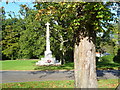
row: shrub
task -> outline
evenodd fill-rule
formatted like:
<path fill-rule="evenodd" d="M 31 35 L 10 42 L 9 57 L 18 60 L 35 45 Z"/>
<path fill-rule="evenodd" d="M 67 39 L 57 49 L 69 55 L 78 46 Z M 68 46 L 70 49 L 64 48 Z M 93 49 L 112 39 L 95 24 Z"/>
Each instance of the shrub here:
<path fill-rule="evenodd" d="M 101 61 L 105 63 L 113 63 L 113 61 L 114 55 L 108 55 L 101 57 L 102 60 Z"/>
<path fill-rule="evenodd" d="M 114 62 L 119 63 L 120 63 L 120 49 L 118 49 L 118 53 L 117 54 L 113 59 Z"/>

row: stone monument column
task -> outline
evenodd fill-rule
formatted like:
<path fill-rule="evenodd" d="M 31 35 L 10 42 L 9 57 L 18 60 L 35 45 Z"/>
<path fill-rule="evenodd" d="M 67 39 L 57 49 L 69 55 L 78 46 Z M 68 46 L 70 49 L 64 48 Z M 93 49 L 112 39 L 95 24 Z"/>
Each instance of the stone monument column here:
<path fill-rule="evenodd" d="M 47 29 L 46 32 L 46 50 L 44 54 L 45 54 L 45 57 L 44 58 L 40 58 L 42 59 L 35 64 L 37 65 L 61 65 L 61 62 L 58 62 L 58 59 L 57 61 L 55 57 L 52 57 L 52 51 L 50 49 L 50 39 L 49 26 L 50 24 L 48 22 L 44 25 L 48 26 L 45 28 Z"/>
<path fill-rule="evenodd" d="M 46 35 L 46 46 L 45 57 L 52 57 L 52 53 L 50 49 L 50 38 L 49 27 L 50 23 L 49 25 L 48 21 L 45 25 L 47 26 Z"/>
<path fill-rule="evenodd" d="M 47 26 L 46 35 L 46 51 L 50 51 L 50 38 L 49 29 L 49 25 L 51 25 L 47 22 L 45 25 Z"/>

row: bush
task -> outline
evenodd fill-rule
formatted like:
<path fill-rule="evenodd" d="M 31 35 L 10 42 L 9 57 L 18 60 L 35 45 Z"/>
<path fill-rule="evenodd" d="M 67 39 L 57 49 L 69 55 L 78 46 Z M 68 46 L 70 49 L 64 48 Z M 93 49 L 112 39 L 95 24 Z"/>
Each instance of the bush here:
<path fill-rule="evenodd" d="M 108 55 L 101 57 L 102 60 L 101 61 L 105 63 L 113 63 L 113 61 L 114 55 Z"/>
<path fill-rule="evenodd" d="M 120 63 L 120 49 L 118 49 L 118 53 L 117 54 L 113 59 L 114 62 L 119 63 Z"/>
<path fill-rule="evenodd" d="M 120 56 L 115 56 L 113 60 L 115 63 L 120 63 Z"/>

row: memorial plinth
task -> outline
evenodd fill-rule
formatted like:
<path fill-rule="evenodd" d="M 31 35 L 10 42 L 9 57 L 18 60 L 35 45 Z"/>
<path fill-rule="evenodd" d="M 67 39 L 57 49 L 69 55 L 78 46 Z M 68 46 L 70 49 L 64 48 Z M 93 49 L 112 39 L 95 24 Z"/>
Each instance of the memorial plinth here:
<path fill-rule="evenodd" d="M 46 35 L 46 51 L 44 53 L 45 57 L 44 58 L 40 58 L 42 59 L 35 64 L 38 65 L 61 65 L 61 62 L 57 62 L 59 61 L 55 59 L 57 58 L 52 57 L 52 51 L 50 49 L 50 40 L 49 27 L 50 24 L 47 22 L 45 25 L 47 26 Z"/>

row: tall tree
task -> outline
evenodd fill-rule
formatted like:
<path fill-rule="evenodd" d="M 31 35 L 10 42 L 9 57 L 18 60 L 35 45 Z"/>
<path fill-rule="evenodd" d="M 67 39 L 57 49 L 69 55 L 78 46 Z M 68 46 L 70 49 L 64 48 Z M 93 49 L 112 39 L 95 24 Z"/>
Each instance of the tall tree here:
<path fill-rule="evenodd" d="M 5 11 L 4 7 L 0 7 L 0 50 L 2 51 L 2 41 L 1 43 L 2 37 L 2 29 L 5 29 L 5 24 L 4 26 L 5 21 L 4 23 L 5 17 Z M 2 53 L 1 51 L 0 54 L 0 61 L 2 58 Z"/>
<path fill-rule="evenodd" d="M 58 13 L 60 16 L 60 20 L 56 20 L 59 24 L 61 19 L 64 26 L 65 25 L 71 28 L 67 31 L 71 30 L 71 35 L 73 32 L 74 36 L 75 45 L 74 48 L 74 61 L 75 79 L 75 87 L 78 88 L 97 88 L 97 84 L 96 69 L 96 61 L 95 56 L 96 48 L 95 50 L 96 33 L 101 32 L 109 32 L 111 25 L 107 22 L 112 20 L 112 15 L 110 11 L 107 7 L 110 4 L 108 3 L 104 4 L 103 2 L 97 3 L 79 2 L 81 3 L 66 3 L 62 2 L 64 3 L 59 3 L 55 5 L 52 3 L 48 5 L 46 5 L 46 7 L 50 7 L 48 6 L 54 7 L 55 11 L 54 16 L 54 20 Z M 39 4 L 35 7 L 39 7 L 42 6 L 39 1 Z M 65 12 L 61 13 L 61 11 L 62 10 Z M 42 9 L 43 10 L 45 7 L 42 8 Z M 58 7 L 60 8 L 62 9 L 58 9 Z M 66 24 L 67 22 L 69 25 Z M 40 17 L 40 15 L 37 16 Z M 41 13 L 41 10 L 40 11 Z M 62 14 L 59 14 L 60 13 Z"/>
<path fill-rule="evenodd" d="M 112 20 L 111 14 L 108 8 L 107 9 L 107 4 L 104 4 L 101 2 L 97 3 L 83 3 L 78 5 L 77 10 L 78 8 L 77 15 L 78 13 L 76 21 L 77 20 L 79 20 L 75 23 L 79 23 L 79 25 L 77 31 L 75 33 L 75 47 L 74 54 L 75 72 L 75 84 L 77 88 L 97 88 L 96 70 L 96 63 L 95 54 L 96 50 L 95 47 L 96 33 L 99 32 L 107 32 L 105 31 L 109 30 L 110 25 L 108 22 L 110 20 Z M 103 27 L 107 28 L 107 30 L 103 29 Z"/>
<path fill-rule="evenodd" d="M 41 53 L 43 53 L 45 44 L 45 29 L 43 23 L 44 25 L 44 21 L 39 21 L 35 20 L 36 10 L 29 9 L 26 5 L 21 5 L 21 9 L 20 12 L 24 17 L 25 18 L 21 20 L 22 25 L 21 26 L 22 30 L 20 34 L 19 44 L 21 45 L 19 49 L 18 55 L 20 56 L 18 58 L 26 59 L 35 58 L 40 58 Z"/>
<path fill-rule="evenodd" d="M 2 46 L 3 48 L 2 49 L 3 57 L 4 55 L 3 60 L 5 56 L 6 57 L 8 57 L 8 59 L 14 59 L 12 58 L 16 57 L 19 45 L 18 44 L 18 40 L 19 34 L 18 36 L 19 31 L 18 33 L 19 28 L 15 26 L 17 26 L 15 23 L 19 20 L 16 18 L 12 18 L 10 19 L 4 20 L 6 21 L 2 23 L 4 23 L 2 26 Z"/>
<path fill-rule="evenodd" d="M 43 53 L 45 44 L 45 37 L 42 36 L 45 36 L 45 29 L 43 23 L 44 25 L 44 22 L 40 22 L 35 20 L 36 10 L 32 10 L 30 9 L 25 5 L 21 5 L 21 7 L 20 12 L 23 17 L 24 15 L 24 18 L 18 17 L 20 18 L 10 17 L 9 19 L 5 19 L 2 23 L 2 47 L 3 45 L 2 51 L 3 55 L 3 59 L 23 59 L 27 58 L 25 59 L 34 58 L 40 58 L 41 53 Z M 10 16 L 12 16 L 10 12 L 9 15 Z M 5 57 L 7 58 L 4 58 Z"/>

